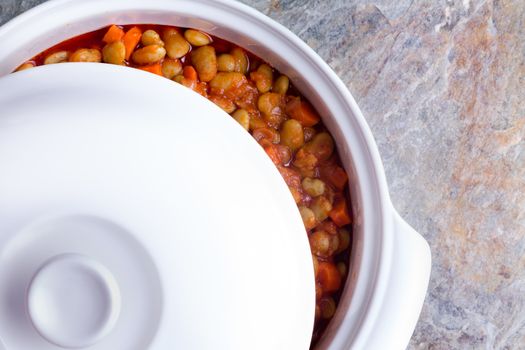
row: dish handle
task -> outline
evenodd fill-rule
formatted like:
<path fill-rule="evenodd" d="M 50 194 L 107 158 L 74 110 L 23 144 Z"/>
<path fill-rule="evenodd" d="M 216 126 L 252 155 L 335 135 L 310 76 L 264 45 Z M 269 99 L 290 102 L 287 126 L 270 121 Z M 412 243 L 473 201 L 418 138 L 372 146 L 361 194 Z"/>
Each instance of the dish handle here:
<path fill-rule="evenodd" d="M 379 319 L 377 321 L 374 331 L 375 336 L 370 338 L 367 349 L 382 349 L 386 346 L 390 349 L 406 349 L 418 321 L 426 294 L 430 277 L 431 263 L 431 252 L 427 241 L 406 222 L 401 217 L 394 208 L 393 213 L 393 248 L 390 266 L 389 280 L 386 284 L 385 292 Z"/>

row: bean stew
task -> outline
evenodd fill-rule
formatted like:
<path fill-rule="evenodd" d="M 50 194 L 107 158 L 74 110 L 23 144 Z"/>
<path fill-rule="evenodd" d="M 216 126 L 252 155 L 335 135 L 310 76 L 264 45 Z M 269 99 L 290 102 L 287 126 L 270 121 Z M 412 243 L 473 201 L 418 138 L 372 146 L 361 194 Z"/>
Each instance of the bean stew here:
<path fill-rule="evenodd" d="M 261 146 L 273 162 L 283 177 L 299 209 L 310 244 L 316 279 L 316 297 L 315 326 L 312 341 L 314 346 L 335 312 L 347 274 L 351 240 L 351 216 L 347 174 L 343 168 L 332 137 L 323 124 L 322 119 L 315 109 L 292 84 L 286 75 L 281 74 L 268 63 L 234 44 L 198 30 L 156 25 L 112 25 L 105 28 L 72 38 L 45 51 L 18 67 L 17 71 L 43 65 L 65 62 L 100 62 L 127 66 L 143 70 L 169 79 L 195 91 L 215 103 L 239 123 Z"/>

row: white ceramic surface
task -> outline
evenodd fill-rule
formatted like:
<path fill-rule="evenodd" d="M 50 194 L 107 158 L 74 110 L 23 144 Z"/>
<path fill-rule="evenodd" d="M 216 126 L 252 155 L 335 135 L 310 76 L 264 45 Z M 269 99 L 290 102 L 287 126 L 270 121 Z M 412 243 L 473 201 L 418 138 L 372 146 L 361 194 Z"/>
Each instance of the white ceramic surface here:
<path fill-rule="evenodd" d="M 56 256 L 45 262 L 35 274 L 29 286 L 27 294 L 27 307 L 29 316 L 33 324 L 40 334 L 49 341 L 64 348 L 86 348 L 100 341 L 111 332 L 117 321 L 120 311 L 121 303 L 119 286 L 111 272 L 99 262 L 92 258 L 78 254 L 65 253 Z"/>
<path fill-rule="evenodd" d="M 0 176 L 0 336 L 8 350 L 30 349 L 49 350 L 76 348 L 93 350 L 136 349 L 304 349 L 308 347 L 313 326 L 315 303 L 313 264 L 302 221 L 288 188 L 274 165 L 254 139 L 228 115 L 210 101 L 182 86 L 150 73 L 112 65 L 72 63 L 40 67 L 0 78 L 0 164 L 5 164 Z"/>
<path fill-rule="evenodd" d="M 70 37 L 111 24 L 156 23 L 198 28 L 236 43 L 263 57 L 281 71 L 289 75 L 296 86 L 315 106 L 335 138 L 346 169 L 350 175 L 353 212 L 355 216 L 352 255 L 350 263 L 350 273 L 340 305 L 324 336 L 318 344 L 318 349 L 403 349 L 407 345 L 416 323 L 424 300 L 430 272 L 430 251 L 427 242 L 401 219 L 391 204 L 381 161 L 373 137 L 354 99 L 334 72 L 303 42 L 285 28 L 255 10 L 234 1 L 224 0 L 147 0 L 93 0 L 87 1 L 53 0 L 26 13 L 0 28 L 0 40 L 7 49 L 0 52 L 0 74 L 7 74 L 24 61 L 44 49 Z"/>

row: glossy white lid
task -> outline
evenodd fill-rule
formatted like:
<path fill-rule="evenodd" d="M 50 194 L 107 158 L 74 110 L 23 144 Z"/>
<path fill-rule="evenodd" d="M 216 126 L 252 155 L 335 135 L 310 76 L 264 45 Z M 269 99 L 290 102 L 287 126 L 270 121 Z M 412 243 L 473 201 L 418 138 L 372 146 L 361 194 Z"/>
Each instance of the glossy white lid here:
<path fill-rule="evenodd" d="M 85 348 L 98 342 L 111 332 L 117 321 L 120 311 L 120 293 L 118 284 L 110 271 L 103 265 L 94 259 L 78 254 L 67 253 L 50 258 L 35 274 L 28 289 L 27 302 L 27 308 L 29 316 L 34 326 L 44 338 L 55 344 L 64 348 Z"/>
<path fill-rule="evenodd" d="M 307 238 L 295 204 L 282 178 L 260 147 L 235 121 L 208 100 L 173 82 L 146 72 L 103 64 L 58 64 L 23 71 L 0 78 L 0 283 L 0 341 L 7 350 L 25 349 L 54 350 L 67 348 L 88 349 L 308 349 L 313 325 L 315 298 L 313 269 Z"/>

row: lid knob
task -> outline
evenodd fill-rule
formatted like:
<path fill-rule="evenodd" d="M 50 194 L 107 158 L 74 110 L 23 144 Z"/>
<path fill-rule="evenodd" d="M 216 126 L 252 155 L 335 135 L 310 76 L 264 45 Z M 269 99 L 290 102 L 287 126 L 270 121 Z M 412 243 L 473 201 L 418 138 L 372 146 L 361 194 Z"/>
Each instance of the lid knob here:
<path fill-rule="evenodd" d="M 116 280 L 106 267 L 94 259 L 78 254 L 62 254 L 52 258 L 43 264 L 33 277 L 29 287 L 27 297 L 28 313 L 35 328 L 48 341 L 64 348 L 83 348 L 94 344 L 99 341 L 111 331 L 117 321 L 120 310 L 120 293 Z"/>

